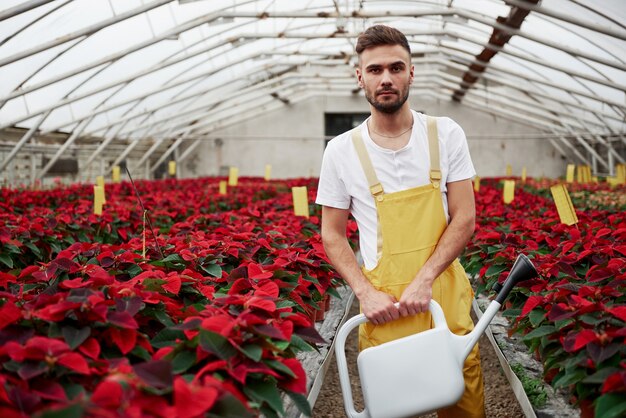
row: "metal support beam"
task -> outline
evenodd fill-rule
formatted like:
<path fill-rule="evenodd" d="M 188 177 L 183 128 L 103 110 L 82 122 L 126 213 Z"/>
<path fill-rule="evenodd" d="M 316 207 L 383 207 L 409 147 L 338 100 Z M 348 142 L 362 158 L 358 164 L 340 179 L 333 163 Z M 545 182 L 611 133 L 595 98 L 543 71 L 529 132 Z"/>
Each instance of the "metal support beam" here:
<path fill-rule="evenodd" d="M 8 163 L 12 161 L 13 159 L 21 149 L 36 133 L 39 127 L 50 114 L 53 110 L 49 110 L 40 117 L 33 125 L 25 135 L 16 143 L 14 147 L 7 157 L 0 164 L 0 171 L 4 170 Z"/>
<path fill-rule="evenodd" d="M 42 5 L 52 2 L 54 0 L 31 0 L 15 6 L 4 11 L 0 12 L 0 21 L 8 19 L 12 17 L 31 10 L 36 8 Z"/>
<path fill-rule="evenodd" d="M 589 21 L 582 20 L 556 10 L 537 5 L 524 0 L 502 0 L 504 3 L 528 10 L 541 14 L 552 17 L 565 22 L 597 32 L 622 40 L 626 40 L 626 32 L 622 31 L 614 30 L 608 27 Z"/>
<path fill-rule="evenodd" d="M 146 162 L 148 159 L 161 144 L 161 143 L 166 139 L 162 138 L 156 140 L 149 150 L 147 150 L 134 167 L 134 169 L 140 168 L 144 162 Z"/>
<path fill-rule="evenodd" d="M 188 158 L 201 142 L 200 139 L 197 139 L 189 145 L 178 158 L 179 163 L 184 161 Z"/>
<path fill-rule="evenodd" d="M 37 176 L 41 180 L 49 170 L 64 153 L 74 142 L 78 138 L 85 128 L 91 121 L 93 119 L 86 119 L 75 129 L 71 135 L 65 142 L 57 151 L 53 157 L 40 171 Z"/>
<path fill-rule="evenodd" d="M 74 32 L 44 43 L 32 48 L 20 52 L 4 58 L 0 59 L 0 67 L 22 59 L 57 46 L 75 39 L 90 35 L 102 29 L 155 8 L 174 0 L 156 0 L 151 3 L 136 8 L 129 11 L 110 18 L 88 27 Z"/>
<path fill-rule="evenodd" d="M 159 165 L 165 161 L 179 146 L 187 137 L 188 136 L 191 129 L 189 129 L 189 130 L 178 138 L 177 139 L 161 156 L 156 162 L 152 168 L 151 171 L 153 173 Z"/>
<path fill-rule="evenodd" d="M 86 171 L 97 156 L 99 156 L 104 150 L 115 138 L 120 131 L 127 124 L 122 122 L 116 129 L 111 131 L 111 133 L 107 134 L 102 142 L 98 147 L 88 158 L 85 163 L 83 167 L 80 167 L 80 171 Z"/>

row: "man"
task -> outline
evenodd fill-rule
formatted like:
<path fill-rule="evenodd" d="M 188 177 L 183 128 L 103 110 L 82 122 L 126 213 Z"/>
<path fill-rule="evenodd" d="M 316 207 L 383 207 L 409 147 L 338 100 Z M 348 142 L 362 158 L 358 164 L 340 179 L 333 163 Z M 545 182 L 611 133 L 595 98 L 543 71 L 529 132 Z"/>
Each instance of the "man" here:
<path fill-rule="evenodd" d="M 371 116 L 360 126 L 331 140 L 324 154 L 316 203 L 322 205 L 322 238 L 327 255 L 338 272 L 352 288 L 369 322 L 359 329 L 359 345 L 362 349 L 428 329 L 432 326 L 428 306 L 432 297 L 442 306 L 451 331 L 460 335 L 468 333 L 473 327 L 470 310 L 473 293 L 465 272 L 457 259 L 473 233 L 475 220 L 474 196 L 471 179 L 475 174 L 463 130 L 449 118 L 430 118 L 411 110 L 407 100 L 414 73 L 408 41 L 402 33 L 393 28 L 379 25 L 369 28 L 359 36 L 356 47 L 359 63 L 356 73 L 358 83 L 370 104 Z M 457 405 L 438 411 L 440 417 L 484 417 L 484 395 L 478 350 L 476 346 L 464 364 L 466 391 Z M 346 238 L 346 223 L 351 212 L 359 227 L 361 252 L 365 266 L 360 268 Z"/>

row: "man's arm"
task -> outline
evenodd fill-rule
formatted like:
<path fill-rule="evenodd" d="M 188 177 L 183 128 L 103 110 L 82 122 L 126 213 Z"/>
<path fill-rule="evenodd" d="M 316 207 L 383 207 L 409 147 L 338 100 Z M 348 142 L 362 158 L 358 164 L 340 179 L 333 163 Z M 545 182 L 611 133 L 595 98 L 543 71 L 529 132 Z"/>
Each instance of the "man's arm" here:
<path fill-rule="evenodd" d="M 350 210 L 322 206 L 322 240 L 326 253 L 334 267 L 341 276 L 350 286 L 359 300 L 362 312 L 374 324 L 380 324 L 399 318 L 399 313 L 394 304 L 395 300 L 392 296 L 375 289 L 361 271 L 346 236 L 346 228 Z"/>
<path fill-rule="evenodd" d="M 462 181 L 447 183 L 447 194 L 450 222 L 439 241 L 433 253 L 403 293 L 400 299 L 400 315 L 405 316 L 428 311 L 429 304 L 432 297 L 432 286 L 434 281 L 461 253 L 474 232 L 475 222 L 475 207 L 473 187 L 471 180 L 467 179 Z"/>

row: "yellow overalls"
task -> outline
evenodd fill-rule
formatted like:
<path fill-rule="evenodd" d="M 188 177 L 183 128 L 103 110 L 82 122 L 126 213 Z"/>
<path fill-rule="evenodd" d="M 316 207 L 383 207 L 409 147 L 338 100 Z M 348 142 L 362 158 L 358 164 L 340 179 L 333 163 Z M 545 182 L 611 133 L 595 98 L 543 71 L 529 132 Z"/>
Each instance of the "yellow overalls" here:
<path fill-rule="evenodd" d="M 358 128 L 352 131 L 352 139 L 376 204 L 378 219 L 378 263 L 373 270 L 362 269 L 365 275 L 376 289 L 392 295 L 399 301 L 402 293 L 434 251 L 437 244 L 447 225 L 440 189 L 439 147 L 436 118 L 427 117 L 430 158 L 430 184 L 397 192 L 386 194 L 376 175 Z M 474 327 L 470 314 L 473 291 L 464 270 L 456 259 L 434 282 L 432 289 L 433 298 L 443 308 L 448 326 L 453 333 L 463 335 L 470 332 Z M 465 362 L 464 373 L 466 389 L 460 401 L 454 406 L 438 411 L 439 418 L 484 417 L 484 394 L 478 347 L 476 345 Z M 378 326 L 367 323 L 359 328 L 359 350 L 432 328 L 430 312 L 406 317 Z"/>

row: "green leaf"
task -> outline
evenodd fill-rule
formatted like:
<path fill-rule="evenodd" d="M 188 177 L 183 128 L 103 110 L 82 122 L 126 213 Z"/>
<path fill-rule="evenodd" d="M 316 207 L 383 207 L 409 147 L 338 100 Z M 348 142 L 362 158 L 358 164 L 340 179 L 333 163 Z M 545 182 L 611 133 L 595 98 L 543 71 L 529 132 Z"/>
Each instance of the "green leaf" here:
<path fill-rule="evenodd" d="M 73 350 L 79 346 L 90 336 L 91 332 L 90 327 L 84 327 L 80 329 L 75 328 L 70 326 L 64 326 L 62 329 L 62 333 L 63 337 L 72 350 Z"/>
<path fill-rule="evenodd" d="M 265 402 L 275 411 L 283 415 L 284 411 L 281 398 L 275 382 L 269 379 L 265 381 L 252 381 L 247 383 L 243 388 L 244 393 L 252 399 L 260 403 Z"/>
<path fill-rule="evenodd" d="M 209 418 L 253 418 L 254 416 L 251 412 L 247 410 L 243 404 L 238 399 L 232 395 L 227 393 L 221 397 L 211 409 L 207 416 Z"/>
<path fill-rule="evenodd" d="M 7 266 L 8 266 L 9 270 L 13 268 L 13 261 L 10 256 L 6 253 L 0 253 L 0 262 L 1 262 Z"/>
<path fill-rule="evenodd" d="M 83 416 L 84 410 L 83 405 L 79 404 L 74 404 L 69 406 L 62 408 L 51 410 L 46 411 L 39 414 L 34 415 L 34 417 L 39 418 L 79 418 Z"/>
<path fill-rule="evenodd" d="M 175 324 L 170 317 L 165 311 L 157 310 L 154 311 L 154 316 L 159 322 L 168 327 L 174 326 Z"/>
<path fill-rule="evenodd" d="M 485 274 L 486 277 L 497 275 L 498 275 L 507 269 L 507 266 L 503 265 L 491 265 L 487 270 Z"/>
<path fill-rule="evenodd" d="M 26 242 L 24 245 L 28 248 L 39 258 L 41 258 L 42 254 L 41 251 L 34 243 L 30 242 Z"/>
<path fill-rule="evenodd" d="M 556 330 L 555 326 L 551 325 L 544 325 L 526 334 L 523 338 L 523 340 L 530 340 L 535 338 L 539 338 L 548 335 L 553 334 Z"/>
<path fill-rule="evenodd" d="M 570 372 L 565 372 L 562 376 L 556 377 L 552 383 L 554 388 L 557 389 L 562 387 L 566 387 L 573 384 L 577 383 L 583 379 L 584 379 L 586 375 L 586 371 L 582 369 L 578 369 Z"/>
<path fill-rule="evenodd" d="M 516 318 L 521 314 L 522 310 L 523 309 L 515 309 L 511 308 L 513 309 L 508 309 L 504 311 L 503 311 L 502 315 L 507 318 Z"/>
<path fill-rule="evenodd" d="M 271 359 L 269 359 L 264 361 L 267 365 L 274 369 L 283 373 L 293 378 L 297 378 L 296 374 L 288 367 L 286 365 L 279 361 Z"/>
<path fill-rule="evenodd" d="M 176 355 L 172 361 L 173 373 L 180 374 L 185 372 L 195 363 L 196 359 L 195 353 L 191 351 L 182 351 Z"/>
<path fill-rule="evenodd" d="M 593 325 L 597 325 L 601 323 L 602 322 L 606 321 L 606 318 L 599 318 L 595 315 L 591 314 L 584 314 L 577 317 L 577 321 L 578 320 L 586 324 Z"/>
<path fill-rule="evenodd" d="M 597 399 L 595 409 L 595 416 L 599 418 L 618 418 L 623 417 L 626 413 L 626 397 L 622 394 L 609 393 L 601 396 Z"/>
<path fill-rule="evenodd" d="M 581 381 L 584 383 L 588 383 L 603 384 L 607 377 L 612 374 L 619 371 L 619 369 L 614 367 L 607 367 L 597 371 L 591 375 L 586 377 Z"/>
<path fill-rule="evenodd" d="M 177 344 L 176 339 L 185 339 L 185 335 L 182 331 L 172 330 L 168 328 L 165 328 L 154 337 L 151 341 L 151 345 L 157 348 L 161 348 L 169 346 L 173 346 Z"/>
<path fill-rule="evenodd" d="M 530 312 L 528 316 L 530 321 L 534 328 L 537 328 L 545 318 L 546 316 L 546 312 L 542 309 L 535 309 Z"/>
<path fill-rule="evenodd" d="M 139 346 L 135 346 L 131 352 L 131 354 L 132 354 L 146 361 L 151 361 L 152 357 L 148 351 L 143 347 Z"/>
<path fill-rule="evenodd" d="M 258 345 L 254 344 L 250 344 L 245 346 L 241 348 L 241 350 L 245 355 L 251 359 L 256 362 L 260 361 L 262 357 L 263 349 Z"/>
<path fill-rule="evenodd" d="M 297 351 L 308 352 L 316 350 L 304 340 L 302 338 L 295 334 L 293 334 L 290 342 L 291 346 L 295 348 Z"/>
<path fill-rule="evenodd" d="M 311 407 L 307 399 L 304 395 L 290 391 L 286 391 L 288 395 L 301 412 L 305 415 L 311 418 L 312 414 Z"/>
<path fill-rule="evenodd" d="M 565 328 L 575 322 L 573 318 L 566 318 L 568 319 L 559 320 L 554 322 L 555 326 L 558 330 L 561 330 Z"/>
<path fill-rule="evenodd" d="M 139 265 L 135 264 L 131 264 L 128 268 L 125 269 L 126 273 L 128 273 L 131 278 L 133 278 L 139 274 L 143 272 L 143 271 Z"/>
<path fill-rule="evenodd" d="M 226 338 L 219 334 L 206 330 L 200 330 L 199 344 L 205 351 L 213 353 L 222 359 L 226 360 L 234 356 L 237 351 Z"/>
<path fill-rule="evenodd" d="M 219 278 L 222 276 L 222 269 L 220 265 L 216 264 L 208 264 L 204 266 L 200 265 L 201 269 L 211 276 Z"/>

